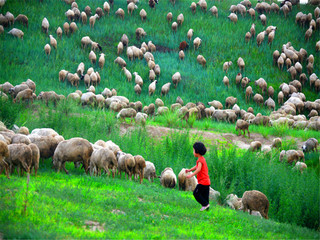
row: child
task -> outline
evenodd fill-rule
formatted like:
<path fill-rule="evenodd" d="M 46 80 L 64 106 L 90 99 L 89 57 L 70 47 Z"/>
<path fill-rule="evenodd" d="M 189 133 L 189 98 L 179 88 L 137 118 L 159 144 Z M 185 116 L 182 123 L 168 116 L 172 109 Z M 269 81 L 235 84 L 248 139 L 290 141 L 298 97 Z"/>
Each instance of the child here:
<path fill-rule="evenodd" d="M 208 173 L 208 169 L 206 161 L 204 157 L 203 156 L 207 152 L 206 148 L 202 142 L 196 142 L 193 146 L 193 152 L 194 156 L 198 159 L 195 166 L 190 169 L 186 169 L 186 173 L 189 172 L 194 171 L 193 173 L 188 175 L 187 178 L 190 178 L 196 175 L 197 175 L 198 184 L 195 189 L 193 193 L 193 194 L 195 198 L 202 206 L 203 207 L 199 210 L 201 211 L 208 210 L 210 206 L 209 201 L 209 197 L 210 179 Z"/>

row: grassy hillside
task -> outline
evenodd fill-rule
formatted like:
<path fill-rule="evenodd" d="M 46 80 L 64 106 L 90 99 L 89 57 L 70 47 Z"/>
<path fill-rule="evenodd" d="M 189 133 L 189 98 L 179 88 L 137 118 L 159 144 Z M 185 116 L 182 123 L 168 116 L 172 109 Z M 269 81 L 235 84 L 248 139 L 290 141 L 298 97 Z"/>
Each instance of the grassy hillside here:
<path fill-rule="evenodd" d="M 106 56 L 106 64 L 103 70 L 99 69 L 98 65 L 93 66 L 95 70 L 100 72 L 102 80 L 97 92 L 102 91 L 105 87 L 117 89 L 119 95 L 127 96 L 131 101 L 141 100 L 144 104 L 148 104 L 160 96 L 161 85 L 171 81 L 171 76 L 177 71 L 181 72 L 182 80 L 177 89 L 171 88 L 169 95 L 163 98 L 166 105 L 173 103 L 178 95 L 186 102 L 190 101 L 194 102 L 201 101 L 205 103 L 214 99 L 224 102 L 225 98 L 229 96 L 234 96 L 238 98 L 238 105 L 246 110 L 252 103 L 245 103 L 245 91 L 235 85 L 235 76 L 239 72 L 236 62 L 239 56 L 245 60 L 246 66 L 243 76 L 250 77 L 254 92 L 258 92 L 258 88 L 254 85 L 254 81 L 261 77 L 265 79 L 267 83 L 275 88 L 277 94 L 281 83 L 291 81 L 290 76 L 285 70 L 281 71 L 272 65 L 272 54 L 275 49 L 281 50 L 282 45 L 290 41 L 296 49 L 305 48 L 309 54 L 313 54 L 315 58 L 314 66 L 320 66 L 319 53 L 315 53 L 315 44 L 319 39 L 319 32 L 315 31 L 308 43 L 303 40 L 306 29 L 294 24 L 296 12 L 301 11 L 305 13 L 313 12 L 314 7 L 306 6 L 294 7 L 288 18 L 274 13 L 267 14 L 267 25 L 277 26 L 275 40 L 270 48 L 265 40 L 259 49 L 255 39 L 246 45 L 244 38 L 245 33 L 250 30 L 251 23 L 255 22 L 257 34 L 265 29 L 258 18 L 254 21 L 248 16 L 240 17 L 236 25 L 227 19 L 230 5 L 239 1 L 208 1 L 208 9 L 215 4 L 219 10 L 219 18 L 212 16 L 209 11 L 204 14 L 199 8 L 194 16 L 191 12 L 189 6 L 192 1 L 178 1 L 174 7 L 167 1 L 162 1 L 157 6 L 156 10 L 150 8 L 145 0 L 138 4 L 139 8 L 130 17 L 127 13 L 125 1 L 116 1 L 110 15 L 97 20 L 94 29 L 90 29 L 89 24 L 83 25 L 77 21 L 79 31 L 69 37 L 64 35 L 60 41 L 56 35 L 56 29 L 64 23 L 67 19 L 64 14 L 70 7 L 62 1 L 45 1 L 41 4 L 37 1 L 16 1 L 12 0 L 2 8 L 1 12 L 11 11 L 15 16 L 21 13 L 26 14 L 29 18 L 29 28 L 14 24 L 25 32 L 24 40 L 15 39 L 7 34 L 1 36 L 0 48 L 3 53 L 0 61 L 1 66 L 5 66 L 0 73 L 1 82 L 8 81 L 16 85 L 29 78 L 37 83 L 37 94 L 41 91 L 55 90 L 57 93 L 66 95 L 76 89 L 68 83 L 58 83 L 58 73 L 62 68 L 74 73 L 79 63 L 84 61 L 86 70 L 92 66 L 88 58 L 89 48 L 83 51 L 80 46 L 81 37 L 88 35 L 95 41 L 100 43 Z M 144 41 L 152 40 L 160 50 L 154 53 L 155 61 L 161 68 L 161 75 L 157 78 L 159 82 L 155 95 L 148 97 L 149 73 L 145 60 L 137 60 L 130 62 L 127 58 L 125 53 L 121 55 L 127 62 L 127 68 L 132 72 L 137 71 L 143 78 L 145 83 L 140 97 L 133 92 L 134 80 L 130 83 L 126 81 L 121 69 L 113 63 L 116 56 L 116 47 L 123 33 L 127 34 L 129 38 L 129 45 L 139 45 Z M 186 35 L 189 28 L 194 29 L 194 38 L 199 37 L 203 40 L 200 49 L 194 52 L 191 42 L 190 48 L 186 53 L 185 61 L 178 61 L 178 50 L 179 42 L 187 40 Z M 43 50 L 45 44 L 49 43 L 49 39 L 41 30 L 41 22 L 44 17 L 48 18 L 50 24 L 49 33 L 58 39 L 58 49 L 53 51 L 48 59 Z M 185 20 L 175 35 L 171 29 L 171 24 L 166 23 L 166 14 L 171 11 L 175 20 L 179 13 L 184 13 Z M 223 85 L 222 80 L 225 74 L 222 69 L 223 62 L 230 60 L 234 62 L 227 75 L 231 82 L 229 89 Z M 303 90 L 308 100 L 312 101 L 320 97 L 307 85 Z M 135 31 L 136 27 L 142 27 L 148 33 L 144 39 L 137 41 L 135 37 Z M 202 68 L 196 61 L 197 54 L 202 54 L 207 60 L 207 68 Z M 116 17 L 114 13 L 120 7 L 126 11 L 124 22 Z M 143 7 L 148 13 L 147 21 L 142 23 L 138 13 Z M 89 5 L 93 12 L 98 7 L 102 7 L 104 1 L 91 1 Z M 77 1 L 81 12 L 86 5 L 87 1 Z M 264 113 L 268 112 L 265 108 L 261 109 L 255 106 L 256 110 Z M 81 83 L 79 89 L 85 91 L 85 85 Z M 315 73 L 319 75 L 319 68 L 315 67 Z"/>

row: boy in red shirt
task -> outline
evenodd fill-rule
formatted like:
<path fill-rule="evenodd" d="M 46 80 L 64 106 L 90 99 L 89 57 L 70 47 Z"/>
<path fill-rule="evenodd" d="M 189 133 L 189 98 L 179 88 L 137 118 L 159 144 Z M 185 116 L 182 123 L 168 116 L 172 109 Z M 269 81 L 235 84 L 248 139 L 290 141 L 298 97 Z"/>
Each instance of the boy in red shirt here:
<path fill-rule="evenodd" d="M 194 156 L 198 158 L 198 159 L 195 166 L 190 169 L 186 169 L 186 173 L 189 172 L 194 171 L 193 173 L 187 176 L 187 178 L 190 178 L 196 175 L 197 175 L 198 184 L 195 189 L 193 193 L 193 194 L 195 198 L 202 206 L 203 207 L 199 210 L 201 211 L 208 210 L 210 206 L 209 201 L 209 197 L 210 179 L 208 173 L 208 169 L 206 161 L 204 157 L 203 156 L 207 152 L 206 148 L 202 142 L 196 142 L 193 146 L 193 152 Z"/>

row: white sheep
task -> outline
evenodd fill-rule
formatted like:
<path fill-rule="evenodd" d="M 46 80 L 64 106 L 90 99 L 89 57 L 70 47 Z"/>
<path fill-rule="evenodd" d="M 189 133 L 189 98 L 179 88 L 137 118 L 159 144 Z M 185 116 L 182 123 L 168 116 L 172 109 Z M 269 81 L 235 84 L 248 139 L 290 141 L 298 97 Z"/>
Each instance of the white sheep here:
<path fill-rule="evenodd" d="M 156 175 L 156 171 L 155 167 L 153 163 L 149 161 L 144 162 L 146 163 L 146 167 L 144 169 L 144 178 L 148 179 L 150 183 L 150 179 L 153 183 L 154 178 L 158 177 Z"/>
<path fill-rule="evenodd" d="M 178 25 L 182 25 L 184 21 L 184 17 L 182 13 L 178 15 L 177 20 Z"/>
<path fill-rule="evenodd" d="M 181 74 L 179 72 L 175 72 L 177 73 L 173 74 L 172 79 L 172 81 L 175 87 L 175 89 L 181 80 Z"/>
<path fill-rule="evenodd" d="M 105 63 L 105 54 L 103 53 L 101 53 L 98 61 L 99 65 L 99 66 L 102 70 Z"/>
<path fill-rule="evenodd" d="M 57 42 L 55 38 L 51 35 L 49 35 L 50 40 L 50 44 L 53 48 L 57 49 Z"/>
<path fill-rule="evenodd" d="M 164 95 L 168 94 L 168 93 L 170 89 L 171 83 L 167 83 L 163 85 L 161 89 L 161 96 Z"/>
<path fill-rule="evenodd" d="M 212 6 L 214 7 L 211 7 L 209 11 L 210 11 L 212 15 L 216 16 L 218 19 L 218 10 L 216 6 Z"/>
<path fill-rule="evenodd" d="M 202 40 L 198 37 L 196 37 L 193 42 L 194 48 L 194 50 L 198 49 L 200 47 Z"/>
<path fill-rule="evenodd" d="M 202 55 L 198 55 L 197 58 L 197 62 L 203 66 L 204 68 L 206 65 L 206 60 Z"/>
<path fill-rule="evenodd" d="M 117 117 L 119 120 L 119 118 L 123 120 L 126 118 L 131 118 L 131 123 L 134 117 L 135 119 L 135 117 L 137 113 L 135 109 L 131 108 L 124 108 L 118 113 Z"/>
<path fill-rule="evenodd" d="M 48 34 L 49 24 L 49 22 L 47 18 L 44 18 L 42 21 L 42 31 L 46 33 L 47 34 Z"/>
<path fill-rule="evenodd" d="M 98 17 L 99 20 L 99 15 L 97 14 L 94 15 L 89 18 L 89 20 L 90 28 L 94 28 L 95 22 Z"/>
<path fill-rule="evenodd" d="M 121 174 L 123 170 L 125 172 L 125 176 L 128 175 L 129 180 L 131 180 L 135 165 L 135 161 L 134 157 L 130 154 L 127 154 L 123 152 L 119 151 L 117 152 L 118 166 L 118 173 L 120 176 L 121 179 Z"/>
<path fill-rule="evenodd" d="M 135 122 L 138 123 L 140 123 L 144 125 L 146 122 L 146 120 L 148 116 L 148 114 L 144 113 L 138 112 L 135 118 Z"/>
<path fill-rule="evenodd" d="M 228 17 L 235 25 L 237 23 L 238 19 L 237 15 L 235 13 L 231 13 Z"/>
<path fill-rule="evenodd" d="M 63 31 L 62 33 L 62 31 L 61 27 L 58 27 L 56 31 L 58 37 L 61 39 Z"/>
<path fill-rule="evenodd" d="M 141 18 L 141 21 L 145 21 L 147 17 L 147 12 L 143 9 L 142 8 L 139 14 Z"/>
<path fill-rule="evenodd" d="M 177 22 L 173 22 L 172 24 L 172 28 L 173 32 L 176 32 L 178 27 L 178 23 Z"/>
<path fill-rule="evenodd" d="M 198 183 L 198 182 L 194 175 L 192 178 L 188 178 L 186 177 L 192 173 L 188 172 L 190 173 L 186 173 L 186 169 L 184 168 L 182 168 L 182 169 L 178 175 L 179 186 L 179 190 L 188 191 L 194 191 Z"/>
<path fill-rule="evenodd" d="M 162 172 L 160 176 L 160 182 L 162 186 L 169 188 L 174 188 L 177 182 L 177 180 L 176 176 L 173 171 L 172 168 L 165 168 Z"/>
<path fill-rule="evenodd" d="M 19 29 L 15 28 L 12 29 L 7 33 L 10 34 L 15 37 L 23 39 L 24 33 L 24 32 Z"/>
<path fill-rule="evenodd" d="M 136 6 L 134 2 L 130 2 L 127 6 L 128 14 L 132 15 L 133 11 L 138 8 L 137 5 Z"/>
<path fill-rule="evenodd" d="M 91 50 L 89 54 L 89 59 L 91 63 L 91 64 L 95 64 L 96 62 L 96 58 L 97 58 L 95 53 Z"/>
<path fill-rule="evenodd" d="M 223 67 L 223 72 L 224 70 L 227 74 L 227 72 L 229 68 L 232 64 L 232 61 L 227 61 L 229 62 L 224 62 Z"/>
<path fill-rule="evenodd" d="M 109 177 L 111 168 L 112 172 L 113 179 L 115 175 L 115 171 L 118 166 L 118 164 L 117 159 L 115 155 L 110 149 L 106 148 L 102 148 L 100 149 L 94 150 L 91 156 L 90 161 L 90 171 L 91 175 L 100 175 L 101 173 L 101 169 L 105 169 L 104 170 L 106 174 L 107 172 Z"/>
<path fill-rule="evenodd" d="M 127 67 L 123 67 L 122 70 L 123 70 L 126 77 L 129 83 L 130 81 L 131 83 L 132 77 L 132 75 L 128 69 L 125 68 Z"/>
<path fill-rule="evenodd" d="M 80 16 L 82 24 L 87 24 L 87 14 L 83 11 L 82 11 Z"/>
<path fill-rule="evenodd" d="M 124 19 L 125 13 L 123 9 L 121 8 L 120 8 L 115 12 L 116 16 L 119 16 L 123 21 Z"/>
<path fill-rule="evenodd" d="M 244 61 L 240 56 L 237 61 L 237 66 L 238 64 L 239 68 L 240 71 L 244 70 L 245 66 L 245 62 Z"/>
<path fill-rule="evenodd" d="M 158 81 L 157 80 L 153 81 L 149 86 L 148 88 L 149 94 L 150 97 L 153 93 L 154 95 L 154 93 L 156 89 L 156 85 Z"/>
<path fill-rule="evenodd" d="M 44 48 L 45 53 L 48 57 L 50 55 L 51 49 L 50 45 L 48 44 L 46 44 Z"/>

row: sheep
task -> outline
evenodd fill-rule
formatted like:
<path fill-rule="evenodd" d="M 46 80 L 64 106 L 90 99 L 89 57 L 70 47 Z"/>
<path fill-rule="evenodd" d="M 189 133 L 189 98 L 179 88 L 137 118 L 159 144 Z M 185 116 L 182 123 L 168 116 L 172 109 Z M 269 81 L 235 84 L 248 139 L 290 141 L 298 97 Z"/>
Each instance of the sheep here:
<path fill-rule="evenodd" d="M 178 23 L 177 22 L 173 22 L 171 27 L 173 32 L 175 33 L 176 32 L 178 27 Z"/>
<path fill-rule="evenodd" d="M 259 87 L 261 90 L 263 94 L 267 89 L 267 83 L 263 78 L 259 78 L 259 79 L 255 81 L 255 85 L 259 86 Z"/>
<path fill-rule="evenodd" d="M 282 72 L 284 64 L 284 58 L 283 60 L 282 56 L 280 56 L 277 61 L 278 68 L 279 68 Z"/>
<path fill-rule="evenodd" d="M 126 69 L 126 67 L 123 67 L 122 70 L 123 70 L 126 77 L 129 83 L 130 81 L 131 83 L 132 77 L 132 75 L 129 70 Z"/>
<path fill-rule="evenodd" d="M 286 71 L 289 72 L 291 75 L 292 80 L 294 80 L 296 78 L 297 72 L 294 66 L 292 66 Z"/>
<path fill-rule="evenodd" d="M 240 56 L 237 61 L 237 65 L 239 66 L 240 71 L 244 70 L 245 66 L 245 62 L 244 61 Z"/>
<path fill-rule="evenodd" d="M 75 15 L 74 13 L 75 12 L 70 9 L 65 12 L 65 16 L 67 17 L 69 21 L 72 21 L 73 20 Z"/>
<path fill-rule="evenodd" d="M 182 13 L 178 15 L 177 20 L 178 25 L 181 25 L 181 27 L 184 21 L 184 17 Z"/>
<path fill-rule="evenodd" d="M 48 44 L 46 44 L 44 48 L 45 53 L 48 57 L 50 55 L 51 49 L 50 45 Z"/>
<path fill-rule="evenodd" d="M 153 183 L 154 178 L 158 177 L 156 176 L 156 172 L 155 167 L 153 163 L 149 161 L 145 161 L 146 166 L 143 171 L 143 174 L 144 178 L 148 179 L 150 183 L 150 179 Z"/>
<path fill-rule="evenodd" d="M 187 37 L 189 40 L 190 41 L 191 41 L 194 31 L 193 29 L 189 29 L 187 33 Z"/>
<path fill-rule="evenodd" d="M 258 125 L 269 126 L 270 122 L 270 118 L 267 116 L 258 115 L 252 119 L 249 120 L 250 125 L 251 124 Z"/>
<path fill-rule="evenodd" d="M 156 2 L 158 5 L 158 0 L 149 0 L 148 3 L 148 4 L 150 7 L 151 8 L 155 8 Z"/>
<path fill-rule="evenodd" d="M 234 194 L 231 194 L 227 195 L 227 196 L 225 200 L 226 204 L 227 205 L 232 209 L 237 210 L 241 208 L 242 203 L 242 199 L 240 198 L 238 198 L 238 196 Z"/>
<path fill-rule="evenodd" d="M 50 44 L 53 48 L 57 49 L 57 42 L 55 38 L 51 35 L 49 35 L 50 40 Z"/>
<path fill-rule="evenodd" d="M 106 0 L 103 5 L 103 9 L 105 13 L 106 12 L 109 16 L 110 9 L 110 6 L 108 2 Z"/>
<path fill-rule="evenodd" d="M 54 153 L 53 158 L 53 166 L 59 173 L 59 170 L 63 169 L 66 173 L 66 174 L 70 173 L 66 170 L 65 166 L 65 162 L 69 161 L 74 162 L 81 162 L 83 165 L 86 173 L 88 173 L 89 161 L 93 151 L 93 149 L 89 141 L 85 139 L 81 138 L 72 138 L 68 140 L 65 140 L 59 143 Z"/>
<path fill-rule="evenodd" d="M 47 106 L 48 106 L 49 101 L 51 101 L 55 104 L 53 105 L 56 106 L 56 104 L 59 99 L 58 93 L 57 95 L 54 91 L 45 92 L 41 91 L 38 96 L 37 99 L 40 100 L 45 101 Z"/>
<path fill-rule="evenodd" d="M 126 63 L 125 60 L 120 57 L 117 57 L 114 62 L 115 63 L 117 63 L 121 68 L 126 67 Z"/>
<path fill-rule="evenodd" d="M 20 100 L 29 102 L 30 100 L 32 105 L 33 101 L 33 91 L 30 89 L 28 88 L 23 90 L 18 93 L 13 101 L 15 103 L 19 103 L 20 101 Z"/>
<path fill-rule="evenodd" d="M 257 44 L 259 48 L 260 46 L 263 41 L 265 37 L 266 33 L 265 31 L 261 32 L 257 35 Z"/>
<path fill-rule="evenodd" d="M 110 149 L 106 148 L 100 148 L 102 149 L 94 150 L 92 153 L 90 160 L 90 174 L 100 175 L 101 173 L 101 169 L 104 169 L 105 173 L 108 173 L 108 177 L 110 175 L 110 171 L 108 170 L 112 170 L 112 175 L 114 179 L 115 175 L 115 170 L 118 166 L 117 158 L 116 157 L 114 153 Z"/>
<path fill-rule="evenodd" d="M 179 72 L 175 72 L 177 73 L 173 74 L 172 78 L 172 82 L 173 82 L 175 88 L 177 88 L 177 86 L 181 80 L 181 74 Z"/>
<path fill-rule="evenodd" d="M 216 111 L 212 114 L 212 118 L 219 122 L 220 121 L 224 121 L 226 122 L 228 118 L 228 113 L 224 110 L 214 110 Z"/>
<path fill-rule="evenodd" d="M 217 109 L 222 109 L 223 107 L 222 103 L 216 100 L 212 100 L 214 101 L 208 102 L 208 105 L 212 106 Z"/>
<path fill-rule="evenodd" d="M 47 34 L 48 34 L 49 26 L 49 20 L 48 22 L 47 18 L 44 18 L 42 21 L 42 31 L 46 33 Z"/>
<path fill-rule="evenodd" d="M 243 77 L 245 78 L 242 78 L 240 84 L 241 82 L 241 87 L 244 88 L 248 85 L 251 80 L 247 77 Z"/>
<path fill-rule="evenodd" d="M 10 179 L 9 174 L 9 166 L 7 162 L 4 160 L 9 157 L 9 151 L 7 143 L 3 142 L 5 141 L 0 140 L 0 169 L 5 168 L 6 177 L 9 179 Z M 1 171 L 2 173 L 2 170 Z"/>
<path fill-rule="evenodd" d="M 247 11 L 251 17 L 252 20 L 255 20 L 255 13 L 256 13 L 254 9 L 252 8 L 248 9 Z"/>
<path fill-rule="evenodd" d="M 254 95 L 253 99 L 256 104 L 258 104 L 262 105 L 264 102 L 262 95 L 261 95 L 257 93 L 257 94 Z"/>
<path fill-rule="evenodd" d="M 10 34 L 15 37 L 22 39 L 23 39 L 24 33 L 24 32 L 19 29 L 15 28 L 12 29 L 7 33 Z"/>
<path fill-rule="evenodd" d="M 246 43 L 250 41 L 251 37 L 252 37 L 250 32 L 246 32 L 245 37 L 245 41 Z"/>
<path fill-rule="evenodd" d="M 232 61 L 227 61 L 229 62 L 224 62 L 223 67 L 223 72 L 224 70 L 227 74 L 227 72 L 229 68 L 232 64 Z"/>
<path fill-rule="evenodd" d="M 37 171 L 39 167 L 40 151 L 36 144 L 32 143 L 31 143 L 28 145 L 32 152 L 32 159 L 30 167 L 30 174 L 32 173 L 32 169 L 34 169 L 35 175 L 37 175 Z"/>
<path fill-rule="evenodd" d="M 121 8 L 120 8 L 115 12 L 116 16 L 119 16 L 123 21 L 124 19 L 125 13 L 123 9 Z"/>
<path fill-rule="evenodd" d="M 302 147 L 303 152 L 307 152 L 314 151 L 314 149 L 317 153 L 318 140 L 314 138 L 309 138 L 302 146 Z"/>
<path fill-rule="evenodd" d="M 251 26 L 250 31 L 252 37 L 255 37 L 256 29 L 255 31 L 255 26 L 254 22 Z"/>
<path fill-rule="evenodd" d="M 194 175 L 192 178 L 188 178 L 186 177 L 192 173 L 186 173 L 186 169 L 184 168 L 182 168 L 182 169 L 178 175 L 179 186 L 179 190 L 188 191 L 194 191 L 194 188 L 195 190 L 197 184 L 198 184 L 197 180 Z"/>
<path fill-rule="evenodd" d="M 134 172 L 133 170 L 135 177 L 138 173 L 139 174 L 140 182 L 141 185 L 144 177 L 144 171 L 146 167 L 146 162 L 144 158 L 140 155 L 135 155 L 134 157 L 135 163 Z"/>
<path fill-rule="evenodd" d="M 235 13 L 231 13 L 228 17 L 235 25 L 237 23 L 238 19 L 237 15 Z"/>
<path fill-rule="evenodd" d="M 136 94 L 140 96 L 142 90 L 139 84 L 137 84 L 134 86 L 134 90 Z"/>
<path fill-rule="evenodd" d="M 149 79 L 152 83 L 154 81 L 156 76 L 154 70 L 152 69 L 150 70 L 149 71 Z"/>
<path fill-rule="evenodd" d="M 287 150 L 289 151 L 282 150 L 280 153 L 279 157 L 279 161 L 281 162 L 285 159 L 288 164 L 292 164 L 293 162 L 297 162 L 299 160 L 300 156 L 300 154 L 295 150 Z"/>
<path fill-rule="evenodd" d="M 202 55 L 198 55 L 197 58 L 197 62 L 204 67 L 206 66 L 206 60 Z"/>
<path fill-rule="evenodd" d="M 276 65 L 276 63 L 278 59 L 280 56 L 280 54 L 278 50 L 275 50 L 273 53 L 273 65 Z"/>
<path fill-rule="evenodd" d="M 294 80 L 290 82 L 289 83 L 289 88 L 291 84 L 293 86 L 298 90 L 296 91 L 300 92 L 302 91 L 302 87 L 301 83 L 297 80 Z"/>
<path fill-rule="evenodd" d="M 282 142 L 281 138 L 274 138 L 271 145 L 271 148 L 280 148 L 282 144 Z"/>
<path fill-rule="evenodd" d="M 216 16 L 218 19 L 218 8 L 215 6 L 212 7 L 208 10 L 210 11 L 212 15 Z"/>
<path fill-rule="evenodd" d="M 91 92 L 95 94 L 95 87 L 91 85 L 87 90 L 86 88 L 87 92 Z"/>
<path fill-rule="evenodd" d="M 299 172 L 302 173 L 303 173 L 304 170 L 307 169 L 307 165 L 303 162 L 297 161 L 294 167 L 293 168 L 293 169 L 301 171 Z"/>
<path fill-rule="evenodd" d="M 180 50 L 179 53 L 179 58 L 180 60 L 184 60 L 185 56 L 185 54 L 183 50 Z"/>
<path fill-rule="evenodd" d="M 168 93 L 170 89 L 171 83 L 170 82 L 165 84 L 164 84 L 161 89 L 161 96 L 164 95 L 168 94 Z"/>
<path fill-rule="evenodd" d="M 89 22 L 90 28 L 94 28 L 95 22 L 98 17 L 99 20 L 99 16 L 100 15 L 96 14 L 94 15 L 89 18 Z"/>
<path fill-rule="evenodd" d="M 155 104 L 152 103 L 150 104 L 144 108 L 144 112 L 148 114 L 150 116 L 154 115 L 155 111 Z"/>
<path fill-rule="evenodd" d="M 28 28 L 28 17 L 26 15 L 20 14 L 14 19 L 14 22 L 20 22 L 25 26 Z"/>
<path fill-rule="evenodd" d="M 78 28 L 75 22 L 71 22 L 70 25 L 70 32 L 72 33 L 76 32 Z"/>
<path fill-rule="evenodd" d="M 135 161 L 134 157 L 130 154 L 127 154 L 123 152 L 119 151 L 117 152 L 118 168 L 118 173 L 120 176 L 121 179 L 121 174 L 123 170 L 125 173 L 125 178 L 127 174 L 130 181 L 131 179 L 132 181 L 132 175 L 134 172 L 135 165 Z"/>
<path fill-rule="evenodd" d="M 168 22 L 169 24 L 172 20 L 172 18 L 173 16 L 171 12 L 169 12 L 166 17 L 166 19 Z"/>
<path fill-rule="evenodd" d="M 198 49 L 200 47 L 202 40 L 198 37 L 196 37 L 193 42 L 194 48 L 194 50 Z"/>
<path fill-rule="evenodd" d="M 104 11 L 101 9 L 103 8 L 97 7 L 95 12 L 98 16 L 98 18 L 102 18 L 100 17 L 104 16 Z"/>
<path fill-rule="evenodd" d="M 205 13 L 207 10 L 207 4 L 206 0 L 198 0 L 200 1 L 196 4 L 200 6 L 201 10 L 203 10 Z"/>
<path fill-rule="evenodd" d="M 86 36 L 82 38 L 81 41 L 81 48 L 86 48 L 87 46 L 88 45 L 92 43 L 92 41 L 89 36 Z"/>
<path fill-rule="evenodd" d="M 160 181 L 161 185 L 167 188 L 174 188 L 176 184 L 177 180 L 176 176 L 171 168 L 166 167 L 162 172 L 160 176 Z"/>
<path fill-rule="evenodd" d="M 153 93 L 154 95 L 154 93 L 156 89 L 156 85 L 158 81 L 156 80 L 154 81 L 150 84 L 148 88 L 149 95 L 150 97 Z"/>
<path fill-rule="evenodd" d="M 248 150 L 253 152 L 254 151 L 262 150 L 261 149 L 262 145 L 260 141 L 254 141 L 250 143 L 250 146 Z"/>
<path fill-rule="evenodd" d="M 270 44 L 270 47 L 274 39 L 275 33 L 275 31 L 271 31 L 268 35 L 268 44 Z"/>
<path fill-rule="evenodd" d="M 266 26 L 266 21 L 267 19 L 265 15 L 263 14 L 262 13 L 259 17 L 262 23 L 262 25 Z"/>
<path fill-rule="evenodd" d="M 316 52 L 319 52 L 320 50 L 320 40 L 316 42 L 316 44 L 315 48 Z"/>
<path fill-rule="evenodd" d="M 145 113 L 138 112 L 135 118 L 135 122 L 138 123 L 142 123 L 140 124 L 145 125 L 147 117 L 149 116 Z"/>
<path fill-rule="evenodd" d="M 8 21 L 10 26 L 13 25 L 14 21 L 14 15 L 8 11 L 7 11 L 5 15 L 5 17 L 6 17 Z"/>
<path fill-rule="evenodd" d="M 228 97 L 227 97 L 225 101 L 225 104 L 226 108 L 231 107 L 235 104 L 237 103 L 237 98 L 236 98 L 232 96 Z"/>
<path fill-rule="evenodd" d="M 117 119 L 125 120 L 125 118 L 131 118 L 131 123 L 132 121 L 132 119 L 135 118 L 135 117 L 137 113 L 135 109 L 131 108 L 123 108 L 117 115 Z"/>
<path fill-rule="evenodd" d="M 264 105 L 268 107 L 268 109 L 276 110 L 275 109 L 275 104 L 274 100 L 270 97 L 264 102 Z"/>
<path fill-rule="evenodd" d="M 196 12 L 196 8 L 197 6 L 195 2 L 192 2 L 190 6 L 190 8 L 193 14 Z"/>
<path fill-rule="evenodd" d="M 24 135 L 29 135 L 29 129 L 26 127 L 23 126 L 19 128 L 17 132 Z"/>
<path fill-rule="evenodd" d="M 274 95 L 274 88 L 271 86 L 269 86 L 267 92 L 268 92 L 268 96 L 271 97 L 275 96 Z"/>
<path fill-rule="evenodd" d="M 249 209 L 250 216 L 253 210 L 258 211 L 259 211 L 263 218 L 269 219 L 268 218 L 269 202 L 266 196 L 261 192 L 256 190 L 251 190 L 253 191 L 245 191 L 242 197 L 242 200 L 243 212 L 245 212 Z"/>
<path fill-rule="evenodd" d="M 142 38 L 146 36 L 148 34 L 143 30 L 145 29 L 138 27 L 140 28 L 137 28 L 135 32 L 136 38 L 139 42 L 140 38 Z"/>
<path fill-rule="evenodd" d="M 24 144 L 11 144 L 7 146 L 9 151 L 9 156 L 5 158 L 5 160 L 9 167 L 11 172 L 13 171 L 13 167 L 16 166 L 18 167 L 17 171 L 19 175 L 19 167 L 22 175 L 22 170 L 23 170 L 28 173 L 30 172 L 30 168 L 32 161 L 32 151 L 28 145 Z"/>
<path fill-rule="evenodd" d="M 236 123 L 236 127 L 235 130 L 240 133 L 237 135 L 241 135 L 241 130 L 243 131 L 243 136 L 245 136 L 245 130 L 249 131 L 248 132 L 249 139 L 250 137 L 250 133 L 248 127 L 249 129 L 250 124 L 248 122 L 241 119 L 238 119 Z M 240 131 L 238 131 L 239 129 Z"/>

